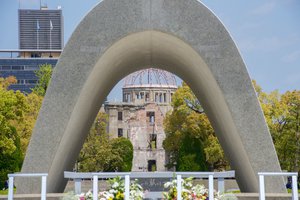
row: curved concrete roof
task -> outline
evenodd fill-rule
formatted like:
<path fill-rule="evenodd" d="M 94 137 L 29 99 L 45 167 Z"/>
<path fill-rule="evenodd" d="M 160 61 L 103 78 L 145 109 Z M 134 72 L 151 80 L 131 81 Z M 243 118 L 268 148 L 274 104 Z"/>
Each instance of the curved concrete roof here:
<path fill-rule="evenodd" d="M 54 71 L 53 77 L 42 106 L 21 172 L 48 172 L 48 192 L 61 192 L 67 182 L 63 178 L 63 171 L 72 169 L 79 152 L 90 127 L 103 101 L 109 92 L 120 79 L 133 72 L 151 66 L 155 66 L 176 74 L 188 83 L 200 101 L 214 128 L 220 142 L 230 162 L 231 166 L 236 172 L 236 178 L 242 191 L 251 192 L 258 192 L 258 182 L 257 171 L 281 171 L 273 144 L 247 70 L 237 48 L 228 32 L 217 17 L 201 3 L 195 0 L 134 0 L 118 1 L 104 0 L 95 7 L 82 21 L 73 33 L 62 54 Z M 273 179 L 267 186 L 267 191 L 284 191 L 283 179 Z M 39 182 L 29 182 L 18 184 L 18 190 L 35 191 L 39 186 Z"/>

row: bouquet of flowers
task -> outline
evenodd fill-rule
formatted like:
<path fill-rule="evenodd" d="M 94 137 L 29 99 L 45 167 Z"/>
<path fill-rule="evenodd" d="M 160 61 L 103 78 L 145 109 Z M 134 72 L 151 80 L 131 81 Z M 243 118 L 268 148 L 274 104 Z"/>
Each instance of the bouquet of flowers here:
<path fill-rule="evenodd" d="M 173 180 L 164 184 L 164 188 L 169 188 L 169 190 L 168 192 L 164 192 L 163 195 L 166 200 L 176 200 L 177 198 L 177 179 L 173 179 Z M 191 176 L 190 178 L 184 179 L 182 181 L 182 196 L 183 200 L 188 200 L 192 199 L 191 193 L 192 183 L 193 178 Z"/>
<path fill-rule="evenodd" d="M 102 191 L 98 193 L 98 200 L 124 200 L 125 186 L 124 180 L 119 177 L 117 177 L 112 179 L 108 180 L 110 187 L 107 191 Z M 130 195 L 129 199 L 132 200 L 142 200 L 144 197 L 143 188 L 137 182 L 137 180 L 135 180 L 130 183 Z M 93 198 L 93 194 L 91 190 L 90 189 L 87 193 L 83 193 L 79 195 L 69 195 L 62 199 L 65 200 L 73 199 L 80 200 L 92 200 Z"/>
<path fill-rule="evenodd" d="M 206 189 L 204 185 L 198 184 L 197 183 L 194 187 L 192 181 L 193 181 L 193 177 L 188 177 L 190 178 L 183 179 L 181 185 L 182 183 L 182 188 L 181 195 L 183 200 L 208 200 L 209 198 L 209 192 L 207 188 Z M 176 200 L 177 198 L 177 179 L 173 179 L 173 180 L 164 184 L 164 187 L 169 189 L 168 192 L 164 192 L 163 195 L 165 200 Z M 229 199 L 236 200 L 237 198 L 233 195 L 223 194 L 225 195 L 220 195 L 219 192 L 214 191 L 214 199 L 217 200 L 222 200 Z"/>

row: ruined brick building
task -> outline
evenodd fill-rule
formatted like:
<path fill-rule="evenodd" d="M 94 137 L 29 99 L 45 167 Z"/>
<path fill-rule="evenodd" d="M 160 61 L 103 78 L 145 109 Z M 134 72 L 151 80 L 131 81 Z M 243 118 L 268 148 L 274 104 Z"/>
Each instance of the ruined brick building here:
<path fill-rule="evenodd" d="M 166 170 L 165 166 L 167 157 L 162 145 L 165 135 L 163 125 L 163 120 L 166 115 L 166 113 L 172 109 L 171 104 L 172 95 L 177 88 L 175 76 L 168 72 L 161 70 L 152 68 L 133 73 L 125 78 L 124 85 L 122 89 L 123 97 L 123 102 L 106 102 L 104 107 L 106 112 L 109 116 L 108 131 L 112 137 L 125 137 L 130 139 L 134 148 L 134 154 L 132 171 L 164 171 Z"/>

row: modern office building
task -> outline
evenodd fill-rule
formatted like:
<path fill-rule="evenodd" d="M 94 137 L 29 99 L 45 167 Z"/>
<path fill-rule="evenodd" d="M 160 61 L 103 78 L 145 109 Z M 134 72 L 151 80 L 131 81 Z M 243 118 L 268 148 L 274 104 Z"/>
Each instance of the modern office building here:
<path fill-rule="evenodd" d="M 35 71 L 38 70 L 41 65 L 46 64 L 51 64 L 54 68 L 59 58 L 51 55 L 60 55 L 61 50 L 51 51 L 34 50 L 32 51 L 28 50 L 22 51 L 24 50 L 0 50 L 0 77 L 5 77 L 13 76 L 17 78 L 17 83 L 10 86 L 10 89 L 16 90 L 20 90 L 22 92 L 26 93 L 30 93 L 32 88 L 34 88 L 38 81 L 38 79 L 35 75 Z M 35 57 L 27 56 L 33 54 L 38 54 L 40 57 Z"/>
<path fill-rule="evenodd" d="M 61 9 L 53 10 L 47 9 L 47 7 L 43 7 L 39 10 L 25 9 L 18 9 L 19 29 L 19 48 L 22 49 L 43 49 L 41 50 L 52 49 L 59 50 L 63 49 L 64 42 L 63 41 L 63 18 Z"/>
<path fill-rule="evenodd" d="M 64 43 L 63 40 L 63 18 L 61 9 L 54 10 L 50 10 L 46 7 L 42 7 L 38 10 L 28 9 L 18 9 L 19 29 L 19 50 L 0 50 L 0 77 L 15 76 L 17 80 L 16 84 L 10 86 L 10 89 L 16 90 L 20 90 L 21 92 L 30 93 L 32 88 L 37 84 L 38 79 L 35 75 L 35 71 L 38 70 L 41 65 L 46 64 L 51 64 L 53 68 L 55 66 L 62 51 Z"/>
<path fill-rule="evenodd" d="M 132 74 L 125 78 L 125 83 L 123 87 L 123 102 L 106 102 L 104 108 L 109 117 L 108 130 L 109 133 L 112 138 L 121 137 L 125 137 L 131 140 L 134 150 L 134 154 L 132 171 L 165 171 L 166 169 L 165 165 L 168 158 L 163 147 L 162 143 L 165 138 L 165 134 L 163 126 L 163 121 L 168 111 L 172 110 L 171 103 L 172 96 L 177 88 L 175 76 L 168 72 L 156 69 L 147 69 Z"/>

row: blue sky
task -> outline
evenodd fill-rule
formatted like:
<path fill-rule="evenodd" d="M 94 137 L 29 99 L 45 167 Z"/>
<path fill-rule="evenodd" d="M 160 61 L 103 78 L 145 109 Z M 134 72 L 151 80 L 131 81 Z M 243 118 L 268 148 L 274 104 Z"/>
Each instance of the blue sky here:
<path fill-rule="evenodd" d="M 240 51 L 249 71 L 251 78 L 256 80 L 263 90 L 269 92 L 277 89 L 282 93 L 288 90 L 300 90 L 300 0 L 250 0 L 246 1 L 236 0 L 201 0 L 205 5 L 215 13 L 227 28 L 231 34 Z M 0 49 L 18 49 L 18 31 L 17 10 L 21 5 L 21 8 L 39 8 L 39 4 L 40 0 L 0 0 Z M 58 5 L 62 6 L 64 18 L 64 22 L 65 44 L 80 20 L 101 0 L 42 0 L 42 4 L 47 4 L 50 9 L 55 9 Z M 110 94 L 110 99 L 120 98 L 120 90 L 116 89 Z M 120 83 L 117 88 L 120 88 Z"/>

